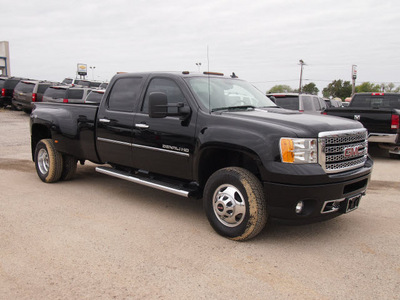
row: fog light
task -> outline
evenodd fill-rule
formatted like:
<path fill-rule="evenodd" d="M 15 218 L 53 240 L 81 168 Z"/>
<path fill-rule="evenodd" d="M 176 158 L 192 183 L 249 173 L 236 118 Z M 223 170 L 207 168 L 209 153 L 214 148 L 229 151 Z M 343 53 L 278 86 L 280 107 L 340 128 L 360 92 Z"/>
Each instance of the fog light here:
<path fill-rule="evenodd" d="M 296 206 L 295 210 L 296 214 L 300 214 L 302 211 L 304 207 L 304 203 L 303 201 L 299 201 Z"/>

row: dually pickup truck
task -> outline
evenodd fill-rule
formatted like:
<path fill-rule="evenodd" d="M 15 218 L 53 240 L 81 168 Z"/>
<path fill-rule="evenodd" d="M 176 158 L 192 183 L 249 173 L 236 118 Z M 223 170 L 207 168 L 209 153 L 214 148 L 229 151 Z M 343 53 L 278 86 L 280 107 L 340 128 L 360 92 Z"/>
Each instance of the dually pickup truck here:
<path fill-rule="evenodd" d="M 41 180 L 47 183 L 70 179 L 76 170 L 77 162 L 88 160 L 100 165 L 95 169 L 100 173 L 141 184 L 185 197 L 203 198 L 203 205 L 209 222 L 218 233 L 233 240 L 245 240 L 256 236 L 265 226 L 268 219 L 301 224 L 326 220 L 356 209 L 367 188 L 373 164 L 368 155 L 367 132 L 360 122 L 321 115 L 307 115 L 291 110 L 282 109 L 249 83 L 240 79 L 226 77 L 218 73 L 193 74 L 185 71 L 181 73 L 131 73 L 114 75 L 99 105 L 37 102 L 31 115 L 31 137 L 32 157 L 35 162 L 37 173 Z"/>
<path fill-rule="evenodd" d="M 368 141 L 371 143 L 376 143 L 382 148 L 389 150 L 390 157 L 395 158 L 400 158 L 400 129 L 399 125 L 400 107 L 400 93 L 359 93 L 354 94 L 348 107 L 342 108 L 328 108 L 323 112 L 328 115 L 332 115 L 360 121 L 368 131 L 369 135 Z"/>

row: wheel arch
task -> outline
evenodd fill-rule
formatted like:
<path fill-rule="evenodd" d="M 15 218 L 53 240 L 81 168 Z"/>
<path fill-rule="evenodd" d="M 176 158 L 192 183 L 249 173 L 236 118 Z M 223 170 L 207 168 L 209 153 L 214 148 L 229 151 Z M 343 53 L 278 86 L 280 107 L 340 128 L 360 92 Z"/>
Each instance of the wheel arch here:
<path fill-rule="evenodd" d="M 34 153 L 35 153 L 36 146 L 39 141 L 43 139 L 52 138 L 51 132 L 49 128 L 47 126 L 40 124 L 33 124 L 31 128 L 31 146 L 32 160 L 35 161 Z"/>
<path fill-rule="evenodd" d="M 262 179 L 262 165 L 261 160 L 257 154 L 249 149 L 245 148 L 238 148 L 237 146 L 229 145 L 211 145 L 201 149 L 198 160 L 196 162 L 194 171 L 197 177 L 196 179 L 203 188 L 209 177 L 215 172 L 220 169 L 228 167 L 240 167 L 249 171 L 255 175 L 258 179 Z"/>

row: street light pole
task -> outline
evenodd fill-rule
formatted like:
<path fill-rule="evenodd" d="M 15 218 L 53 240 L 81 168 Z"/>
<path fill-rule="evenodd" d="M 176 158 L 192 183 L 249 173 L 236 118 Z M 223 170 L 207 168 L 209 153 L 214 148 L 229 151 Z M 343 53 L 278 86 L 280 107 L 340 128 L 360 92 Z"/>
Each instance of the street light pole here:
<path fill-rule="evenodd" d="M 302 77 L 303 69 L 303 65 L 306 65 L 302 59 L 300 59 L 299 62 L 301 67 L 300 74 L 300 78 L 299 89 L 299 93 L 303 92 L 302 91 Z"/>
<path fill-rule="evenodd" d="M 197 63 L 196 62 L 196 66 L 198 67 L 199 74 L 200 72 L 200 68 L 202 64 L 201 63 L 201 62 Z"/>
<path fill-rule="evenodd" d="M 88 67 L 92 70 L 92 80 L 94 80 L 94 69 L 97 67 L 93 66 Z"/>

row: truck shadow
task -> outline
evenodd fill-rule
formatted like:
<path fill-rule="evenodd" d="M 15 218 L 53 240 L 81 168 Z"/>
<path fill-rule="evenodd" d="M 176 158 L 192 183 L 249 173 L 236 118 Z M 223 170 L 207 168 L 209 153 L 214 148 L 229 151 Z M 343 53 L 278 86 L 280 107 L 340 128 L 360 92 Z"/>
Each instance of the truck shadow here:
<path fill-rule="evenodd" d="M 182 226 L 188 222 L 203 233 L 200 235 L 204 238 L 211 234 L 210 239 L 215 239 L 216 234 L 208 223 L 202 205 L 202 199 L 185 198 L 119 179 L 107 176 L 96 172 L 93 166 L 79 166 L 76 178 L 72 181 L 73 185 L 87 185 L 94 186 L 99 193 L 104 193 L 108 190 L 113 190 L 115 197 L 110 198 L 109 201 L 122 201 L 148 208 L 149 214 L 148 219 L 157 218 L 157 214 L 152 215 L 152 211 L 156 212 L 162 210 L 164 214 L 175 219 L 182 221 Z M 294 240 L 302 243 L 309 241 L 320 242 L 324 242 L 327 238 L 331 239 L 336 236 L 340 240 L 340 235 L 350 231 L 352 227 L 357 226 L 357 218 L 355 219 L 350 216 L 339 216 L 339 217 L 328 221 L 305 225 L 294 226 L 290 225 L 286 225 L 276 222 L 269 222 L 263 231 L 257 237 L 245 243 L 273 243 L 280 244 L 293 243 Z"/>

